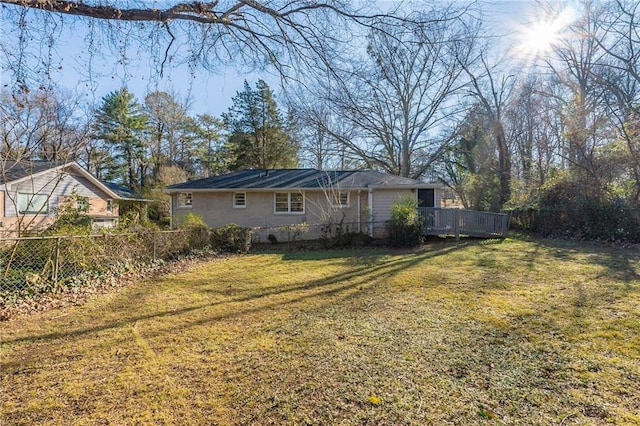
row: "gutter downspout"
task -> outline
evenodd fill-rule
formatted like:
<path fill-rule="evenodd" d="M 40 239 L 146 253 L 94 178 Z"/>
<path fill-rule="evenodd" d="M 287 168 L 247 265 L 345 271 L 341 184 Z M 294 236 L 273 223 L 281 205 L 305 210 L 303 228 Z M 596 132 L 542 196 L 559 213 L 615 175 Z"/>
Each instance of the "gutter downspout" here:
<path fill-rule="evenodd" d="M 373 203 L 373 189 L 369 188 L 368 198 L 369 210 L 369 236 L 373 238 L 373 222 L 374 218 Z"/>

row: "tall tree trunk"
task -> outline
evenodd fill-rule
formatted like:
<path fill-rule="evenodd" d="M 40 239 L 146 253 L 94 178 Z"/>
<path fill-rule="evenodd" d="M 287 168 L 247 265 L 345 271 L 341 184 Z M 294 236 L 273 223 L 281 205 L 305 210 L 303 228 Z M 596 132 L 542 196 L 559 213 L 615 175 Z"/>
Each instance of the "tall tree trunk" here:
<path fill-rule="evenodd" d="M 510 181 L 511 183 L 511 164 L 510 155 L 503 126 L 500 121 L 496 120 L 493 124 L 493 132 L 498 152 L 498 171 L 500 186 L 499 208 L 502 208 L 510 198 L 511 194 Z"/>

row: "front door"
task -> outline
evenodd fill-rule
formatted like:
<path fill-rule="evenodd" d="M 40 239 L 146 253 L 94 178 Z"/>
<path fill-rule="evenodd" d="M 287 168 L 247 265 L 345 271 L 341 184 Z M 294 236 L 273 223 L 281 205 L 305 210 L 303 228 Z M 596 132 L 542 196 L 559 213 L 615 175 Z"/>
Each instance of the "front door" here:
<path fill-rule="evenodd" d="M 435 207 L 435 189 L 418 189 L 418 207 L 428 207 L 432 208 Z"/>

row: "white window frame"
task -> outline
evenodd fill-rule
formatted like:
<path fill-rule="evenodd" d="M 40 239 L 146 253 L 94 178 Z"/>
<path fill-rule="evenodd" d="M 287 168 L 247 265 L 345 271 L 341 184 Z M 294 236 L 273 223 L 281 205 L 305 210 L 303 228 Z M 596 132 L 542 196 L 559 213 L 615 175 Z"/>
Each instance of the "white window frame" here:
<path fill-rule="evenodd" d="M 49 195 L 43 194 L 25 193 L 17 192 L 17 206 L 18 214 L 23 215 L 40 215 L 38 214 L 47 215 L 49 212 Z M 39 200 L 39 204 L 35 205 L 34 201 Z M 27 197 L 26 201 L 23 197 Z M 26 202 L 26 206 L 24 205 Z"/>
<path fill-rule="evenodd" d="M 337 208 L 348 208 L 350 204 L 350 192 L 348 191 L 334 191 L 333 190 L 331 199 L 332 207 Z M 346 195 L 346 201 L 345 203 L 341 203 L 341 196 L 344 196 L 342 195 Z"/>
<path fill-rule="evenodd" d="M 114 201 L 111 199 L 107 199 L 106 202 L 106 212 L 109 213 L 113 213 L 114 209 Z"/>
<path fill-rule="evenodd" d="M 192 208 L 193 206 L 193 193 L 191 192 L 182 192 L 177 194 L 177 207 L 180 208 Z"/>
<path fill-rule="evenodd" d="M 306 206 L 306 199 L 304 192 L 292 191 L 284 191 L 280 192 L 274 192 L 274 214 L 281 215 L 298 215 L 305 214 Z M 287 194 L 287 211 L 277 211 L 277 198 L 278 194 Z M 302 211 L 292 211 L 292 194 L 299 195 L 302 197 Z"/>
<path fill-rule="evenodd" d="M 233 195 L 233 208 L 246 208 L 247 204 L 247 197 L 246 192 L 234 192 Z M 238 203 L 239 199 L 236 197 L 240 195 L 242 196 L 242 204 Z"/>

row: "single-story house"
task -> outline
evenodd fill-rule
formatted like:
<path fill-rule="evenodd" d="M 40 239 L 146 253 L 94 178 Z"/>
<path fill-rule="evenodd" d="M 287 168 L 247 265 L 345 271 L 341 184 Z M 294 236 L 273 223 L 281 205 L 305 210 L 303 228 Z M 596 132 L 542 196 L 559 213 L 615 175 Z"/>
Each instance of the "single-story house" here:
<path fill-rule="evenodd" d="M 64 164 L 47 161 L 16 161 L 0 160 L 0 237 L 16 237 L 21 232 L 46 228 L 55 220 L 56 214 L 65 202 L 79 203 L 87 203 L 87 213 L 96 227 L 111 227 L 116 225 L 119 217 L 119 201 L 141 201 L 133 192 L 112 183 L 103 182 L 97 179 L 75 162 L 69 162 Z"/>
<path fill-rule="evenodd" d="M 171 198 L 170 206 L 172 224 L 177 224 L 189 213 L 201 216 L 207 225 L 214 228 L 233 223 L 245 227 L 274 227 L 304 223 L 311 225 L 329 223 L 349 223 L 352 231 L 366 232 L 373 236 L 380 234 L 384 228 L 384 222 L 389 220 L 391 205 L 402 196 L 412 196 L 424 207 L 440 207 L 442 185 L 366 170 L 324 171 L 313 169 L 276 169 L 272 170 L 245 170 L 168 186 L 165 191 Z"/>

